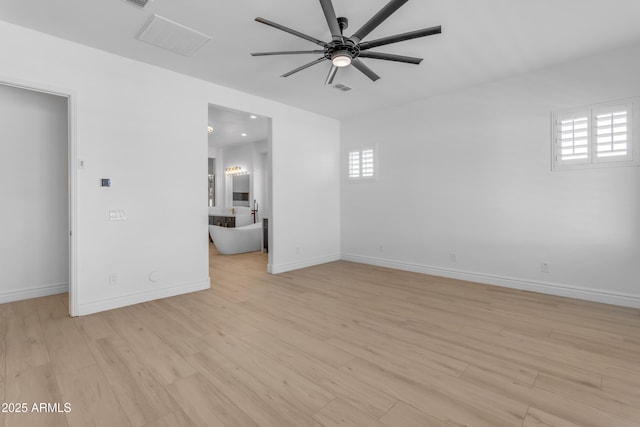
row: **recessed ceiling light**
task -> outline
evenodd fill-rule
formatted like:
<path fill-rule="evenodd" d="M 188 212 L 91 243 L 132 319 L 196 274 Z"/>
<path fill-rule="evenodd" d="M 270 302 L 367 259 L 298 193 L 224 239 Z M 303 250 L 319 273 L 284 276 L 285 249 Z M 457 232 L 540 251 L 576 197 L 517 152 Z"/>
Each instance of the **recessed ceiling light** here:
<path fill-rule="evenodd" d="M 241 135 L 242 137 L 246 137 L 248 135 L 246 133 L 242 133 Z"/>
<path fill-rule="evenodd" d="M 258 117 L 255 115 L 250 115 L 251 120 L 252 119 L 256 119 Z"/>

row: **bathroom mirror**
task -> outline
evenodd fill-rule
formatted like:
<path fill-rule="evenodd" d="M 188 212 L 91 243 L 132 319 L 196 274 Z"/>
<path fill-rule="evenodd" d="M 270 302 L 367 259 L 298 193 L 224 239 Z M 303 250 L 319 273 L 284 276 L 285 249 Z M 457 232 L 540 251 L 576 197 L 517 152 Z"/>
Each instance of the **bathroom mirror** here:
<path fill-rule="evenodd" d="M 250 176 L 248 173 L 243 175 L 234 175 L 232 182 L 232 206 L 237 207 L 250 207 L 250 199 L 249 195 L 250 191 Z"/>

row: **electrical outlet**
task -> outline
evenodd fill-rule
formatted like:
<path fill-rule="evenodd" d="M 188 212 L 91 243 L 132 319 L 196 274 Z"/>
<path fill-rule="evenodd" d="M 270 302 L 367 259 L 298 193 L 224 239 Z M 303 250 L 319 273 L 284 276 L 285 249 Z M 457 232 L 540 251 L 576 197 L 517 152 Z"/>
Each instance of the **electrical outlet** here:
<path fill-rule="evenodd" d="M 382 253 L 384 252 L 383 247 L 381 244 L 379 247 L 379 252 Z"/>
<path fill-rule="evenodd" d="M 541 265 L 541 272 L 544 273 L 550 273 L 550 267 L 549 263 L 545 262 L 542 262 Z"/>
<path fill-rule="evenodd" d="M 109 276 L 109 283 L 110 285 L 114 285 L 118 283 L 118 277 L 117 273 L 110 273 Z"/>
<path fill-rule="evenodd" d="M 296 254 L 300 254 L 300 247 L 296 247 Z"/>
<path fill-rule="evenodd" d="M 450 262 L 452 263 L 456 263 L 457 261 L 457 257 L 456 253 L 450 253 Z"/>

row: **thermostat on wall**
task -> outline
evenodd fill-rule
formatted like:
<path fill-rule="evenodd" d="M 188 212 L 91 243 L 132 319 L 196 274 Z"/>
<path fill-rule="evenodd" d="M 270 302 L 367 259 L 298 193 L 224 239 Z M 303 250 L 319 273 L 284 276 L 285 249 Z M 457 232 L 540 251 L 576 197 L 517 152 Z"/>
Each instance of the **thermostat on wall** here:
<path fill-rule="evenodd" d="M 107 178 L 102 178 L 101 181 L 101 186 L 104 187 L 110 187 L 111 185 L 111 180 Z"/>

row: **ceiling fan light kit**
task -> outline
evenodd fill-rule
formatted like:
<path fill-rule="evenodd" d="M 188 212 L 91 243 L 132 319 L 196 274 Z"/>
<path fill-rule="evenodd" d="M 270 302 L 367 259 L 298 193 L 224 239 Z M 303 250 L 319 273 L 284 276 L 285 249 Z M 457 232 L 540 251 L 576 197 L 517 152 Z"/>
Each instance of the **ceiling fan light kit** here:
<path fill-rule="evenodd" d="M 340 67 L 345 67 L 351 64 L 352 57 L 351 56 L 348 51 L 336 51 L 332 56 L 332 63 L 335 67 L 342 68 Z"/>
<path fill-rule="evenodd" d="M 366 58 L 406 63 L 417 65 L 421 63 L 422 58 L 412 57 L 379 52 L 372 52 L 368 49 L 441 33 L 441 26 L 437 26 L 386 37 L 366 42 L 361 41 L 409 0 L 392 0 L 350 37 L 344 36 L 343 32 L 348 26 L 347 18 L 337 17 L 331 0 L 319 0 L 325 16 L 332 38 L 330 42 L 324 42 L 308 35 L 260 17 L 255 18 L 256 21 L 304 39 L 322 47 L 322 50 L 288 51 L 250 53 L 254 56 L 287 55 L 298 54 L 322 54 L 322 57 L 282 75 L 282 77 L 287 77 L 314 65 L 330 60 L 332 64 L 325 82 L 326 86 L 332 84 L 339 68 L 343 68 L 352 65 L 374 82 L 381 78 L 359 59 Z"/>

